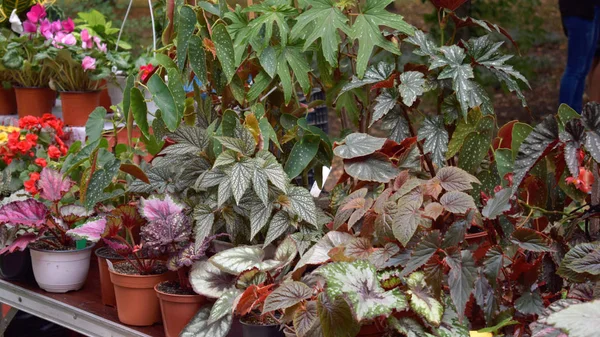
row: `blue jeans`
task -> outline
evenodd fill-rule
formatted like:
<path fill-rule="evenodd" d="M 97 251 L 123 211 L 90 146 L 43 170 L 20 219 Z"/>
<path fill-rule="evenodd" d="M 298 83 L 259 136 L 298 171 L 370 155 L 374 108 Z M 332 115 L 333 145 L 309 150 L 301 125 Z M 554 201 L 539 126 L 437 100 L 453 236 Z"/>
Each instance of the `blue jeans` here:
<path fill-rule="evenodd" d="M 562 78 L 560 90 L 560 103 L 565 103 L 581 114 L 583 95 L 585 89 L 586 79 L 591 67 L 596 49 L 598 39 L 600 32 L 600 8 L 596 6 L 595 13 L 595 19 L 592 21 L 573 16 L 563 17 L 563 24 L 568 36 L 568 55 L 566 68 Z"/>

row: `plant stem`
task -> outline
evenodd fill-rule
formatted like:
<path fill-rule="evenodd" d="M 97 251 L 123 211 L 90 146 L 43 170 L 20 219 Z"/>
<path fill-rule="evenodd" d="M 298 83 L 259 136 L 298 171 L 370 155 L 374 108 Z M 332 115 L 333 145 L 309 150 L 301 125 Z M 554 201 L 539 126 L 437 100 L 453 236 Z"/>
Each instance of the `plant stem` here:
<path fill-rule="evenodd" d="M 435 169 L 431 160 L 424 152 L 423 148 L 420 142 L 419 143 L 418 139 L 416 143 L 421 155 L 421 156 L 425 161 L 432 178 L 436 175 Z M 401 109 L 404 117 L 406 120 L 408 124 L 410 132 L 412 137 L 416 137 L 416 133 L 406 110 L 407 109 Z"/>

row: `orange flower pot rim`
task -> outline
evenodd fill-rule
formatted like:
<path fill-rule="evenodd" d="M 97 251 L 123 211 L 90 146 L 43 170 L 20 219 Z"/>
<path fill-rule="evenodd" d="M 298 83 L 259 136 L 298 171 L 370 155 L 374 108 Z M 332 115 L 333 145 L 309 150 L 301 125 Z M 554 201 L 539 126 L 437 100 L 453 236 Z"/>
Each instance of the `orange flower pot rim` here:
<path fill-rule="evenodd" d="M 157 284 L 156 284 L 154 288 L 157 293 L 163 297 L 177 298 L 184 299 L 189 299 L 193 298 L 196 299 L 200 299 L 204 298 L 204 296 L 197 294 L 190 295 L 172 294 L 161 291 L 158 288 L 161 284 L 167 282 L 171 282 L 169 281 L 164 281 Z"/>

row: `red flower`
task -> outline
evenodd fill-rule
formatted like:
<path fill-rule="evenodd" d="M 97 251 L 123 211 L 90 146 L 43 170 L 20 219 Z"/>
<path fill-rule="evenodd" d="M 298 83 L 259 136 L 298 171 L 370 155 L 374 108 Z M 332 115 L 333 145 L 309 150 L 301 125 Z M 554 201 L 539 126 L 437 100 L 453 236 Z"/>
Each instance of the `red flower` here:
<path fill-rule="evenodd" d="M 140 66 L 140 78 L 143 83 L 145 83 L 152 73 L 155 68 L 152 64 L 150 64 L 146 65 Z"/>
<path fill-rule="evenodd" d="M 16 147 L 20 152 L 24 154 L 28 152 L 32 147 L 33 146 L 32 143 L 26 140 L 24 141 L 20 141 L 17 145 Z"/>
<path fill-rule="evenodd" d="M 39 166 L 43 168 L 47 166 L 47 161 L 43 158 L 39 158 L 35 159 L 34 163 Z"/>
<path fill-rule="evenodd" d="M 59 159 L 61 155 L 61 151 L 56 146 L 52 145 L 48 147 L 48 154 L 51 159 Z"/>
<path fill-rule="evenodd" d="M 573 177 L 569 177 L 564 180 L 569 184 L 573 184 L 576 188 L 585 193 L 591 192 L 592 186 L 594 179 L 593 173 L 583 167 L 580 167 L 579 174 L 577 178 Z"/>
<path fill-rule="evenodd" d="M 26 141 L 27 141 L 33 144 L 31 145 L 33 146 L 37 145 L 38 137 L 36 134 L 27 134 L 26 137 Z"/>
<path fill-rule="evenodd" d="M 23 129 L 29 129 L 33 128 L 38 127 L 40 123 L 39 119 L 33 116 L 26 116 L 24 117 L 19 119 L 19 127 Z"/>
<path fill-rule="evenodd" d="M 24 182 L 24 186 L 26 191 L 30 192 L 33 195 L 37 194 L 38 192 L 36 184 L 37 182 L 40 178 L 40 174 L 37 172 L 33 172 L 29 174 L 30 179 Z"/>

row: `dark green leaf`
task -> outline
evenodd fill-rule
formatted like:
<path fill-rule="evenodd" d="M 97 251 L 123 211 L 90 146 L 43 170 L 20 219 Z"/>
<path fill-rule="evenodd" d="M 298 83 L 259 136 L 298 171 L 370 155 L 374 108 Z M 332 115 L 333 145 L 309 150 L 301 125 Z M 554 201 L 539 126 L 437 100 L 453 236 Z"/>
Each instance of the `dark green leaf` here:
<path fill-rule="evenodd" d="M 536 314 L 538 315 L 542 313 L 544 306 L 542 298 L 538 290 L 533 292 L 526 292 L 521 295 L 515 302 L 515 309 L 522 313 L 527 314 Z"/>
<path fill-rule="evenodd" d="M 405 267 L 402 271 L 401 275 L 405 276 L 411 274 L 411 273 L 427 263 L 429 260 L 437 251 L 441 246 L 441 241 L 440 232 L 436 230 L 429 233 L 419 242 L 412 252 L 412 254 Z"/>
<path fill-rule="evenodd" d="M 192 35 L 189 39 L 188 56 L 190 65 L 196 76 L 203 85 L 205 85 L 208 83 L 206 62 L 206 55 L 201 37 L 196 35 Z"/>
<path fill-rule="evenodd" d="M 102 107 L 97 107 L 90 115 L 86 123 L 85 128 L 85 133 L 89 142 L 93 142 L 101 138 L 104 127 L 106 115 L 106 109 Z"/>
<path fill-rule="evenodd" d="M 180 118 L 174 96 L 173 95 L 163 80 L 155 73 L 149 80 L 147 84 L 155 102 L 160 109 L 165 124 L 170 131 L 175 131 L 180 122 Z"/>
<path fill-rule="evenodd" d="M 472 253 L 469 251 L 463 251 L 453 250 L 445 259 L 450 267 L 450 271 L 448 279 L 448 283 L 450 288 L 450 295 L 458 313 L 459 317 L 464 317 L 465 308 L 471 293 L 474 288 L 474 283 L 477 273 L 474 259 Z"/>
<path fill-rule="evenodd" d="M 313 159 L 317 153 L 320 142 L 320 137 L 311 135 L 305 135 L 301 140 L 294 145 L 284 169 L 290 179 L 292 179 L 300 175 Z"/>
<path fill-rule="evenodd" d="M 215 43 L 216 53 L 228 83 L 232 80 L 236 72 L 237 68 L 235 61 L 235 54 L 232 41 L 230 36 L 224 24 L 218 23 L 212 27 L 212 41 Z"/>
<path fill-rule="evenodd" d="M 130 100 L 131 112 L 136 123 L 145 137 L 150 137 L 148 124 L 147 117 L 148 114 L 147 107 L 144 96 L 138 88 L 134 87 L 135 88 L 131 88 L 130 96 Z"/>
<path fill-rule="evenodd" d="M 186 5 L 187 6 L 182 6 L 179 10 L 178 32 L 177 35 L 177 54 L 178 56 L 177 61 L 178 69 L 182 72 L 185 65 L 186 56 L 188 52 L 188 46 L 190 42 L 192 34 L 193 34 L 197 20 L 195 11 L 191 7 Z"/>

